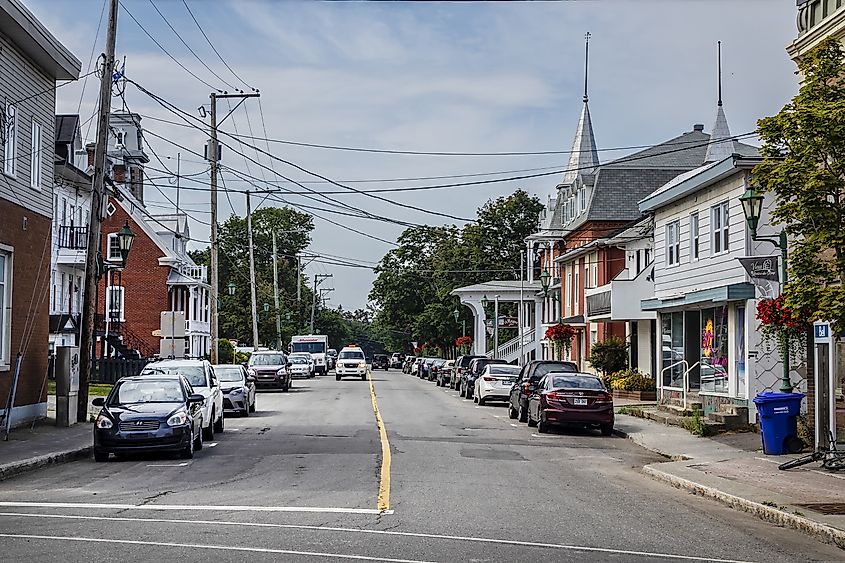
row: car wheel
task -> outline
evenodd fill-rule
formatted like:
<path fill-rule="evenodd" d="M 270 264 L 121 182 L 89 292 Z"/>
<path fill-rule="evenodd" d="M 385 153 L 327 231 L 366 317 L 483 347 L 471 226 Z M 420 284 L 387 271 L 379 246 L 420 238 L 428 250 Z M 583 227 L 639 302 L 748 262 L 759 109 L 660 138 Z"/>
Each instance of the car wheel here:
<path fill-rule="evenodd" d="M 527 417 L 527 425 L 530 427 L 535 427 L 537 426 L 537 422 L 533 420 L 532 415 L 531 417 L 530 409 L 525 409 L 528 410 Z"/>
<path fill-rule="evenodd" d="M 483 406 L 485 403 L 485 399 L 481 397 L 479 397 L 477 401 L 477 403 L 481 406 Z"/>
<path fill-rule="evenodd" d="M 524 423 L 528 421 L 528 412 L 527 405 L 525 405 L 521 403 L 518 412 L 518 418 L 519 422 L 523 422 Z"/>
<path fill-rule="evenodd" d="M 291 384 L 289 383 L 285 383 L 282 388 L 282 392 L 288 392 L 291 386 Z"/>
<path fill-rule="evenodd" d="M 190 440 L 187 445 L 180 453 L 180 457 L 183 459 L 190 459 L 194 457 L 194 440 Z"/>
<path fill-rule="evenodd" d="M 366 381 L 367 377 L 365 373 L 364 375 L 361 375 L 361 379 L 362 381 Z"/>
<path fill-rule="evenodd" d="M 509 402 L 508 407 L 508 415 L 509 419 L 517 419 L 518 415 L 518 413 Z"/>
<path fill-rule="evenodd" d="M 203 449 L 203 440 L 202 431 L 200 431 L 194 439 L 194 451 L 198 451 Z"/>
<path fill-rule="evenodd" d="M 256 411 L 256 402 L 254 398 L 253 401 L 249 408 L 250 412 L 255 413 Z"/>
<path fill-rule="evenodd" d="M 247 403 L 244 409 L 241 413 L 242 416 L 245 417 L 249 417 L 251 410 L 251 406 Z"/>
<path fill-rule="evenodd" d="M 214 424 L 214 431 L 218 433 L 222 433 L 224 431 L 225 419 L 223 412 L 221 410 L 221 414 L 219 418 Z"/>
<path fill-rule="evenodd" d="M 605 424 L 601 425 L 600 429 L 603 436 L 610 436 L 614 433 L 613 432 L 614 425 L 612 423 L 610 424 Z"/>
<path fill-rule="evenodd" d="M 95 462 L 107 462 L 109 458 L 109 452 L 107 451 L 99 451 L 95 450 L 94 453 L 94 458 Z"/>
<path fill-rule="evenodd" d="M 542 418 L 539 418 L 537 423 L 537 428 L 539 433 L 544 434 L 549 432 L 550 428 L 550 426 L 548 422 L 542 420 Z M 538 416 L 539 417 L 539 413 Z"/>
<path fill-rule="evenodd" d="M 204 440 L 209 441 L 213 440 L 214 432 L 214 426 L 213 422 L 209 422 L 208 426 L 202 429 L 203 437 Z M 211 420 L 213 421 L 214 413 L 212 412 Z"/>
<path fill-rule="evenodd" d="M 340 381 L 341 379 L 341 375 L 337 374 L 336 375 L 336 381 Z"/>

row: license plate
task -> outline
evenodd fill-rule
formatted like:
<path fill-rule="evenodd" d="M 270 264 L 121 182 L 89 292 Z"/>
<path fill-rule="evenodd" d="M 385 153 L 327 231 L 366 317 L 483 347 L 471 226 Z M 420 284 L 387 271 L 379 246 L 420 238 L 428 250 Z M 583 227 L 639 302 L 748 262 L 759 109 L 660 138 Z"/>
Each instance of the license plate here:
<path fill-rule="evenodd" d="M 585 398 L 574 398 L 574 405 L 579 406 L 585 406 L 588 404 L 588 400 Z"/>

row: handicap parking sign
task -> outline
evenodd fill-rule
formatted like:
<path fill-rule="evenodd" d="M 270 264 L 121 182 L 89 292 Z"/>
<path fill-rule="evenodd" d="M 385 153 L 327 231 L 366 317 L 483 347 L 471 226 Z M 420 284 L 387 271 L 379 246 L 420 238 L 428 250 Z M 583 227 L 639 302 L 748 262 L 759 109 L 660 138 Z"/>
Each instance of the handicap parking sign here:
<path fill-rule="evenodd" d="M 830 343 L 830 327 L 829 323 L 820 322 L 816 322 L 814 325 L 814 341 L 817 343 Z"/>

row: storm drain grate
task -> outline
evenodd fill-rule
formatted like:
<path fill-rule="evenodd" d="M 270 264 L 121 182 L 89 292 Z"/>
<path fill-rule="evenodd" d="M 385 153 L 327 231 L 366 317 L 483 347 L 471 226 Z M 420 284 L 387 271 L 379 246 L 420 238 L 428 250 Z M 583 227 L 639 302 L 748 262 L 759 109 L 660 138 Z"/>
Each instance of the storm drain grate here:
<path fill-rule="evenodd" d="M 845 515 L 845 503 L 807 503 L 805 504 L 797 504 L 796 506 L 802 507 L 825 515 Z"/>

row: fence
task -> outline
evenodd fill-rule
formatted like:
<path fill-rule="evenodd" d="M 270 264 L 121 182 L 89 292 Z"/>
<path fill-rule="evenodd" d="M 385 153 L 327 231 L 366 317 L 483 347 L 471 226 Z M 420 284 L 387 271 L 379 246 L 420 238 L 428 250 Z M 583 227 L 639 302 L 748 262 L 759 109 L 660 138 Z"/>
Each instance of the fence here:
<path fill-rule="evenodd" d="M 122 377 L 137 376 L 150 360 L 141 359 L 139 360 L 131 359 L 103 358 L 93 360 L 91 379 L 92 382 L 113 384 Z"/>

